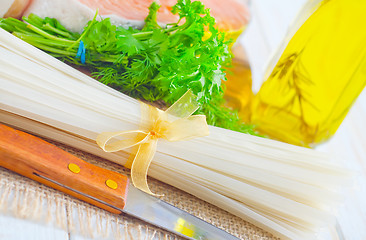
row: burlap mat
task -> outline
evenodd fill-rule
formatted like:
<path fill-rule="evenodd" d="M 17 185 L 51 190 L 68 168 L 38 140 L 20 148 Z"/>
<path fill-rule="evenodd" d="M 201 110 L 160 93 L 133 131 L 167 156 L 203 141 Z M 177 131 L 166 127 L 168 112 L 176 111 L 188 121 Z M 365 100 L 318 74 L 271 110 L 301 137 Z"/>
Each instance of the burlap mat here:
<path fill-rule="evenodd" d="M 53 224 L 57 227 L 61 227 L 67 231 L 93 238 L 99 239 L 106 237 L 113 239 L 182 239 L 165 231 L 141 221 L 127 215 L 116 215 L 103 210 L 86 203 L 29 179 L 9 171 L 0 167 L 0 208 L 1 214 L 10 214 L 35 221 L 41 221 L 48 224 Z M 257 239 L 268 240 L 277 238 L 257 227 L 219 208 L 178 189 L 154 179 L 149 178 L 149 185 L 153 192 L 165 195 L 160 198 L 167 202 L 196 216 L 242 239 Z M 113 171 L 128 175 L 129 170 L 121 166 L 96 156 L 86 153 L 65 145 L 45 139 L 46 141 L 50 142 L 88 162 Z"/>

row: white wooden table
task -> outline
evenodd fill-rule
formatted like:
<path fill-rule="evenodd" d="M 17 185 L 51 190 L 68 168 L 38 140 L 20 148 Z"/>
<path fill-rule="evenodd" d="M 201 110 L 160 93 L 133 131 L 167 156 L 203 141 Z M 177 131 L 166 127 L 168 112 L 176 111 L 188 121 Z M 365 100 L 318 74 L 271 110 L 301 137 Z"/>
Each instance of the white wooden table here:
<path fill-rule="evenodd" d="M 335 155 L 335 161 L 340 161 L 345 166 L 354 170 L 359 173 L 352 191 L 345 193 L 345 203 L 339 210 L 337 214 L 340 227 L 345 239 L 352 240 L 362 240 L 366 239 L 366 125 L 366 91 L 364 91 L 359 98 L 336 134 L 330 141 L 318 147 L 318 151 L 325 151 Z M 253 69 L 254 90 L 258 90 L 263 74 L 263 69 L 269 57 L 281 41 L 287 30 L 287 26 L 296 15 L 305 0 L 251 0 L 252 8 L 253 20 L 242 40 L 247 49 L 249 58 Z M 0 215 L 0 239 L 9 240 L 81 240 L 86 238 L 46 225 L 39 224 L 25 220 Z M 323 239 L 331 239 L 332 235 L 325 232 L 322 236 Z"/>

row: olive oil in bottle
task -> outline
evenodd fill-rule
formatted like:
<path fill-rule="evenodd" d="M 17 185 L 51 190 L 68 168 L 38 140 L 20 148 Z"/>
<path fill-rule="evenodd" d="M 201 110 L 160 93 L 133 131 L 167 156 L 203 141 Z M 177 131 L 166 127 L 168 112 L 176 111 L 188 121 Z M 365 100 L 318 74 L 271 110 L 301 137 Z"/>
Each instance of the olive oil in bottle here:
<path fill-rule="evenodd" d="M 335 133 L 354 101 L 363 89 L 366 83 L 366 0 L 324 0 L 315 11 L 294 34 L 268 78 L 263 84 L 260 90 L 254 98 L 252 103 L 251 122 L 256 125 L 259 131 L 273 138 L 293 144 L 305 146 L 311 146 L 326 140 Z"/>

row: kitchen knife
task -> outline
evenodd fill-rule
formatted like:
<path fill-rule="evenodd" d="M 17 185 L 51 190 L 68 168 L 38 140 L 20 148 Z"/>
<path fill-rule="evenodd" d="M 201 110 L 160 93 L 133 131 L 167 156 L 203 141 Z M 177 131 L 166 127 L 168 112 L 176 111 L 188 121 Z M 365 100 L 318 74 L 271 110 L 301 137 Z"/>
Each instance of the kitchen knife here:
<path fill-rule="evenodd" d="M 238 238 L 194 216 L 159 199 L 145 193 L 137 189 L 130 184 L 127 176 L 90 164 L 63 150 L 41 139 L 34 136 L 7 126 L 0 123 L 0 166 L 8 169 L 39 182 L 68 194 L 113 213 L 118 214 L 126 213 L 137 218 L 171 232 L 177 235 L 188 239 L 213 240 L 229 240 Z"/>

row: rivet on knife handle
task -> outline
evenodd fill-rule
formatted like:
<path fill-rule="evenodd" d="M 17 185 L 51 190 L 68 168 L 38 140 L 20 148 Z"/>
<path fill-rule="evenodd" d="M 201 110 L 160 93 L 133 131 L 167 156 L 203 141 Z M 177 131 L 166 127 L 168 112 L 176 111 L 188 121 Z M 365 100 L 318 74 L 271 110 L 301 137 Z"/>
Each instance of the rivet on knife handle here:
<path fill-rule="evenodd" d="M 68 168 L 71 172 L 75 173 L 79 173 L 80 171 L 80 167 L 77 165 L 73 163 L 69 163 L 71 164 L 68 164 Z"/>
<path fill-rule="evenodd" d="M 4 167 L 8 169 L 52 187 L 111 212 L 119 214 L 124 207 L 127 196 L 128 177 L 96 166 L 88 163 L 72 155 L 49 143 L 29 134 L 16 130 L 4 125 L 0 124 L 0 166 Z"/>

